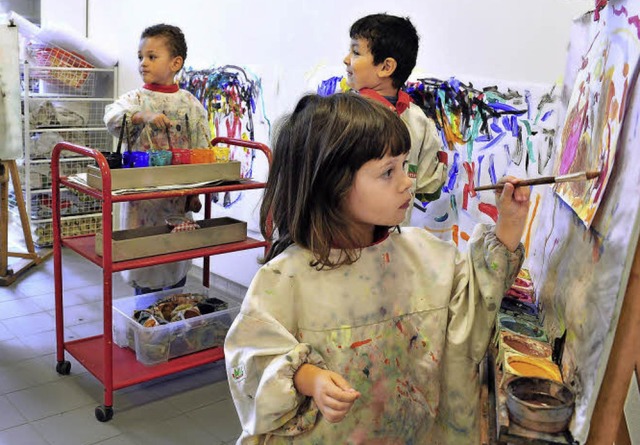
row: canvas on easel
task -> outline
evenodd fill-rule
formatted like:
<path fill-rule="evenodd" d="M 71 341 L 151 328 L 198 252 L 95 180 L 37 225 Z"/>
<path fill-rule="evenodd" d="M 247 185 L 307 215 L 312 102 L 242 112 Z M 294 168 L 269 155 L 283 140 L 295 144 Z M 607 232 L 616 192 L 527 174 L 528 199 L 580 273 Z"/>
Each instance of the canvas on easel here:
<path fill-rule="evenodd" d="M 640 42 L 636 24 L 640 22 L 640 5 L 631 1 L 609 2 L 601 12 L 599 22 L 591 15 L 575 24 L 588 29 L 576 35 L 589 36 L 588 43 L 576 42 L 582 54 L 570 54 L 568 60 L 576 63 L 566 71 L 573 69 L 575 82 L 568 89 L 588 91 L 589 100 L 571 100 L 567 122 L 578 122 L 576 127 L 565 125 L 560 135 L 558 164 L 570 160 L 565 165 L 594 161 L 607 171 L 607 183 L 593 184 L 593 195 L 579 191 L 546 189 L 541 202 L 528 261 L 545 314 L 544 328 L 551 339 L 566 335 L 561 366 L 564 380 L 576 393 L 575 413 L 570 426 L 571 434 L 580 443 L 586 443 L 592 424 L 597 421 L 595 407 L 600 391 L 607 386 L 605 370 L 611 351 L 627 288 L 632 266 L 640 232 L 640 172 L 637 167 L 640 160 L 638 127 L 640 120 L 640 89 L 634 88 L 638 75 L 638 49 Z M 596 213 L 582 212 L 571 204 L 594 203 L 593 196 L 598 202 Z M 571 110 L 581 110 L 590 118 L 585 121 L 570 116 Z M 625 55 L 627 60 L 611 67 L 615 52 Z M 593 78 L 598 76 L 611 80 L 599 90 Z M 594 40 L 608 38 L 610 43 L 603 46 Z M 620 70 L 618 78 L 612 71 Z M 608 125 L 613 118 L 616 124 Z"/>
<path fill-rule="evenodd" d="M 0 197 L 0 286 L 6 286 L 11 284 L 27 270 L 43 261 L 50 253 L 41 254 L 36 252 L 31 235 L 29 219 L 26 210 L 16 160 L 22 157 L 23 152 L 22 147 L 21 128 L 18 32 L 17 26 L 0 26 L 0 58 L 3 62 L 0 66 Z M 13 188 L 27 252 L 9 252 L 9 190 L 10 184 Z"/>
<path fill-rule="evenodd" d="M 21 159 L 23 153 L 21 131 L 20 92 L 18 34 L 18 29 L 14 26 L 0 26 L 0 58 L 1 62 L 0 69 L 0 160 L 5 161 Z"/>

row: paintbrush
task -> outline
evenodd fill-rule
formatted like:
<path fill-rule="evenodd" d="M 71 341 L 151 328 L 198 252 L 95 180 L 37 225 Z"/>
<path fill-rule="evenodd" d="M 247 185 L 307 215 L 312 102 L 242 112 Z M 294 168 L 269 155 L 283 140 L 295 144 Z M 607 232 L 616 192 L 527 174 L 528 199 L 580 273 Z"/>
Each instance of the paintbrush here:
<path fill-rule="evenodd" d="M 591 180 L 596 178 L 600 175 L 601 171 L 588 171 L 586 172 L 579 172 L 555 177 L 551 176 L 520 180 L 517 184 L 512 184 L 516 187 L 525 186 L 570 182 L 579 181 Z M 504 187 L 504 183 L 481 186 L 474 188 L 474 191 L 495 190 L 500 190 Z"/>

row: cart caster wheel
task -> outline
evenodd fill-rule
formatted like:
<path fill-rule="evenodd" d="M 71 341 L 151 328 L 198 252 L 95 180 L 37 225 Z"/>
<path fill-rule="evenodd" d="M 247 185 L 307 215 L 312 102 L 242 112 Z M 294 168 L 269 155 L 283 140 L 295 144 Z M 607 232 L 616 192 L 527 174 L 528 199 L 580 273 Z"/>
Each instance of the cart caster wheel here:
<path fill-rule="evenodd" d="M 58 374 L 65 375 L 69 375 L 70 373 L 71 364 L 69 361 L 63 360 L 65 361 L 61 361 L 56 364 L 56 371 Z"/>
<path fill-rule="evenodd" d="M 108 407 L 103 405 L 100 405 L 95 408 L 95 416 L 98 421 L 102 422 L 106 422 L 112 419 L 113 417 L 113 411 L 112 407 Z"/>

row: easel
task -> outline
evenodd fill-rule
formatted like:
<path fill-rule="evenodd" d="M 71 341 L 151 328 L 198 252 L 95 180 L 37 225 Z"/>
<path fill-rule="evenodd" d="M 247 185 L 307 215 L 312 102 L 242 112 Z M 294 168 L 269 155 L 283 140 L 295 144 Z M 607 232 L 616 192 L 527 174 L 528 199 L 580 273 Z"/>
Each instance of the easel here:
<path fill-rule="evenodd" d="M 626 401 L 631 380 L 635 376 L 640 387 L 640 320 L 640 241 L 636 248 L 633 262 L 610 354 L 604 376 L 591 419 L 589 434 L 587 440 L 588 445 L 612 444 L 625 445 L 631 443 L 624 413 L 624 406 Z"/>
<path fill-rule="evenodd" d="M 18 172 L 15 159 L 8 161 L 0 161 L 0 286 L 9 286 L 31 267 L 39 264 L 52 254 L 51 249 L 42 256 L 36 252 L 30 230 L 30 224 L 26 209 Z M 10 178 L 11 179 L 22 225 L 27 252 L 9 252 L 8 238 L 9 226 L 9 208 L 8 203 Z M 21 258 L 9 267 L 9 257 L 16 257 Z"/>

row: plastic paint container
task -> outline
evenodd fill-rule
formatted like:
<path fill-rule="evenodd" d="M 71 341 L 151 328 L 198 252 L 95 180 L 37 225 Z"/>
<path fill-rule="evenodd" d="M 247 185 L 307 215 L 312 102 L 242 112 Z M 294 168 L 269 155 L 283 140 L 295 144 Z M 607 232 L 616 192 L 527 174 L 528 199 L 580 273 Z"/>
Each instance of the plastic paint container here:
<path fill-rule="evenodd" d="M 102 151 L 101 153 L 105 158 L 107 162 L 110 169 L 117 169 L 122 168 L 122 156 L 121 154 L 116 152 L 112 152 Z"/>
<path fill-rule="evenodd" d="M 123 167 L 126 168 L 149 167 L 149 153 L 144 151 L 134 151 L 128 152 L 128 151 L 123 153 Z"/>
<path fill-rule="evenodd" d="M 173 165 L 186 164 L 190 164 L 190 149 L 175 148 L 171 148 L 172 156 L 171 164 Z"/>
<path fill-rule="evenodd" d="M 172 152 L 168 150 L 156 150 L 150 152 L 150 162 L 151 166 L 162 166 L 171 165 L 172 161 Z"/>
<path fill-rule="evenodd" d="M 215 158 L 214 151 L 210 149 L 199 148 L 195 148 L 190 150 L 190 163 L 193 164 L 207 163 L 211 163 L 215 162 Z"/>
<path fill-rule="evenodd" d="M 214 150 L 215 162 L 228 162 L 230 159 L 230 148 L 228 147 L 219 147 L 217 146 L 212 149 Z"/>

